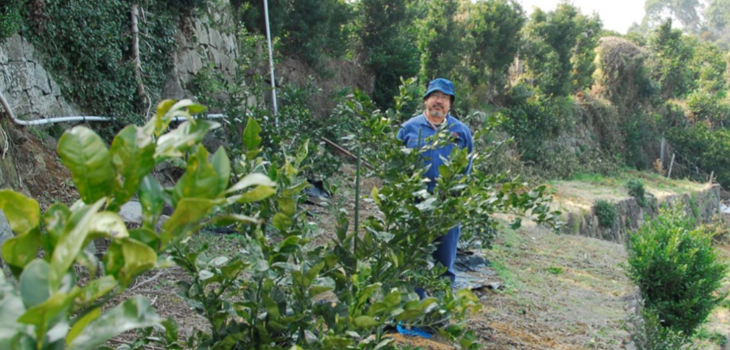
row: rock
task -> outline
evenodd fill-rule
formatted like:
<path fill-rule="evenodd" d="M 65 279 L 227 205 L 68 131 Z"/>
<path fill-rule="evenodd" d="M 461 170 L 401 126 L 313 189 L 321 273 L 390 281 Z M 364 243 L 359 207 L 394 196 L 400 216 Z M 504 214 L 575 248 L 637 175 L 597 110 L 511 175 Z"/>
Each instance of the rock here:
<path fill-rule="evenodd" d="M 160 232 L 162 231 L 162 227 L 166 221 L 171 217 L 167 215 L 162 214 L 159 218 L 155 228 L 155 231 L 159 233 Z"/>
<path fill-rule="evenodd" d="M 135 201 L 131 201 L 126 203 L 120 208 L 119 215 L 125 223 L 131 223 L 141 225 L 143 221 L 143 213 L 141 203 Z"/>
<path fill-rule="evenodd" d="M 6 216 L 2 210 L 0 210 L 0 248 L 4 244 L 6 240 L 13 237 L 13 234 Z M 0 266 L 5 266 L 1 256 L 0 257 Z"/>

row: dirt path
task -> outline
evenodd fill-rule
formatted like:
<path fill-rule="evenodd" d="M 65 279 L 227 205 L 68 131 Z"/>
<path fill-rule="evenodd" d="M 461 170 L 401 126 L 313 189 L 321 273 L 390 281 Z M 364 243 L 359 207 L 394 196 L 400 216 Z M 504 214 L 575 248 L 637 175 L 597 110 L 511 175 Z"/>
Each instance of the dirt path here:
<path fill-rule="evenodd" d="M 599 240 L 575 236 L 557 235 L 544 228 L 530 226 L 514 231 L 506 229 L 498 239 L 493 250 L 485 252 L 497 274 L 505 283 L 505 291 L 480 293 L 484 306 L 482 314 L 475 317 L 472 323 L 484 340 L 485 349 L 619 349 L 628 340 L 628 333 L 622 330 L 622 322 L 627 314 L 626 307 L 633 294 L 633 290 L 620 265 L 625 259 L 624 249 L 621 245 Z"/>

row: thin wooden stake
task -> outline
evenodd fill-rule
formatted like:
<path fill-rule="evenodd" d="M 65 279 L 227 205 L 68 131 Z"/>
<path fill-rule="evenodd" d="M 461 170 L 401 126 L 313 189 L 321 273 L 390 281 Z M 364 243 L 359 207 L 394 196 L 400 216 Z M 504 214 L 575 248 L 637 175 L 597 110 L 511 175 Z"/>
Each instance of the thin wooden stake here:
<path fill-rule="evenodd" d="M 357 147 L 356 170 L 355 198 L 355 214 L 354 223 L 353 246 L 353 256 L 355 256 L 355 265 L 353 271 L 357 271 L 357 245 L 359 238 L 359 208 L 360 194 L 361 160 L 361 148 L 359 144 Z"/>
<path fill-rule="evenodd" d="M 714 174 L 714 170 L 712 171 L 711 172 L 709 179 L 709 183 L 712 184 L 713 182 Z"/>
<path fill-rule="evenodd" d="M 671 178 L 671 174 L 674 161 L 675 157 L 675 155 L 673 152 L 672 158 L 670 164 L 670 165 L 667 176 L 668 179 Z"/>

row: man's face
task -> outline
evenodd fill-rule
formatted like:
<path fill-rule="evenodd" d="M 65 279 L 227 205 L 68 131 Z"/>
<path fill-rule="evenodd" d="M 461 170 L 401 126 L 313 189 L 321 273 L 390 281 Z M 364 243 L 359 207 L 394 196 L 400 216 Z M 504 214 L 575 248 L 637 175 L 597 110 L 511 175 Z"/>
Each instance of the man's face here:
<path fill-rule="evenodd" d="M 428 97 L 424 102 L 426 109 L 428 113 L 431 117 L 440 118 L 444 118 L 450 110 L 451 102 L 451 96 L 443 93 L 439 91 L 434 91 L 436 92 L 431 93 Z"/>

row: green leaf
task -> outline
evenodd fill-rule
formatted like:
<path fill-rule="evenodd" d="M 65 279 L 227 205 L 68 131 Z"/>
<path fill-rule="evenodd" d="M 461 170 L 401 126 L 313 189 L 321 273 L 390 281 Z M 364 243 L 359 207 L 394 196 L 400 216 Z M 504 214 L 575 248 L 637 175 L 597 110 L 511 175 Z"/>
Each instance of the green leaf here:
<path fill-rule="evenodd" d="M 112 160 L 116 173 L 115 202 L 119 205 L 126 203 L 137 191 L 141 180 L 145 176 L 152 170 L 155 164 L 154 160 L 155 144 L 151 134 L 147 134 L 144 129 L 133 125 L 129 125 L 116 135 L 110 149 Z"/>
<path fill-rule="evenodd" d="M 21 270 L 35 259 L 38 251 L 42 244 L 41 236 L 38 230 L 36 229 L 32 231 L 6 240 L 0 249 L 3 259 L 8 265 Z"/>
<path fill-rule="evenodd" d="M 282 212 L 287 215 L 291 217 L 295 215 L 296 211 L 296 202 L 291 198 L 279 198 L 278 201 L 279 207 L 281 211 Z"/>
<path fill-rule="evenodd" d="M 243 204 L 248 203 L 257 202 L 276 194 L 276 190 L 268 186 L 260 185 L 253 189 L 243 194 L 235 197 L 235 202 Z"/>
<path fill-rule="evenodd" d="M 52 254 L 59 239 L 62 235 L 66 226 L 66 225 L 72 214 L 69 208 L 64 204 L 60 203 L 56 203 L 46 210 L 46 211 L 43 215 L 43 220 L 48 237 L 47 243 L 44 249 L 46 250 L 46 254 Z"/>
<path fill-rule="evenodd" d="M 52 288 L 57 287 L 62 277 L 71 266 L 82 248 L 87 236 L 89 227 L 94 216 L 105 202 L 104 197 L 92 205 L 85 205 L 79 208 L 74 212 L 66 226 L 66 230 L 60 239 L 54 251 L 50 261 L 51 265 L 51 284 Z"/>
<path fill-rule="evenodd" d="M 150 124 L 154 124 L 154 130 L 155 136 L 159 136 L 168 126 L 170 123 L 171 119 L 169 116 L 165 117 L 170 109 L 176 102 L 175 100 L 168 99 L 160 102 L 156 109 L 156 114 L 154 120 L 152 120 L 145 126 L 146 130 Z"/>
<path fill-rule="evenodd" d="M 127 300 L 120 305 L 104 313 L 98 318 L 89 323 L 68 346 L 68 350 L 92 350 L 112 338 L 127 331 L 134 329 L 150 327 L 160 324 L 161 320 L 147 300 L 140 296 L 136 296 Z"/>
<path fill-rule="evenodd" d="M 300 147 L 295 158 L 295 161 L 294 166 L 298 168 L 299 168 L 301 164 L 305 159 L 307 156 L 309 152 L 308 145 L 309 147 L 309 139 L 306 139 L 305 141 Z"/>
<path fill-rule="evenodd" d="M 243 144 L 247 151 L 253 151 L 257 149 L 261 143 L 262 139 L 259 135 L 262 130 L 256 120 L 250 117 L 247 124 L 243 134 L 242 139 Z"/>
<path fill-rule="evenodd" d="M 308 271 L 304 277 L 305 286 L 308 286 L 312 284 L 317 277 L 320 271 L 324 268 L 325 264 L 325 262 L 320 262 L 320 263 L 314 266 Z"/>
<path fill-rule="evenodd" d="M 105 262 L 108 266 L 108 273 L 114 276 L 121 286 L 125 288 L 131 284 L 138 275 L 150 270 L 155 267 L 157 260 L 157 255 L 154 250 L 145 244 L 128 238 L 117 241 L 113 241 L 109 248 L 109 251 L 114 250 L 115 254 L 111 254 L 109 258 L 105 255 Z M 116 245 L 118 247 L 111 247 Z M 121 258 L 119 254 L 121 251 Z"/>
<path fill-rule="evenodd" d="M 81 290 L 75 301 L 76 304 L 83 307 L 90 304 L 100 298 L 106 295 L 118 286 L 118 282 L 111 276 L 105 276 L 88 282 Z"/>
<path fill-rule="evenodd" d="M 148 229 L 141 228 L 143 229 L 137 229 L 129 231 L 129 237 L 137 241 L 141 242 L 145 244 L 151 248 L 156 251 L 159 249 L 160 240 L 158 236 L 155 232 Z"/>
<path fill-rule="evenodd" d="M 275 215 L 272 219 L 272 224 L 273 222 L 274 227 L 281 231 L 286 231 L 293 223 L 292 219 L 287 215 L 281 212 L 276 214 Z"/>
<path fill-rule="evenodd" d="M 260 185 L 272 187 L 276 187 L 276 183 L 271 180 L 268 176 L 260 173 L 251 173 L 246 176 L 231 187 L 225 193 L 233 193 L 247 188 L 253 186 Z"/>
<path fill-rule="evenodd" d="M 101 309 L 100 307 L 93 310 L 85 315 L 75 323 L 69 331 L 66 337 L 66 343 L 68 344 L 72 342 L 84 329 L 89 323 L 97 319 L 101 314 Z"/>
<path fill-rule="evenodd" d="M 194 115 L 199 114 L 207 110 L 205 106 L 198 104 L 189 99 L 184 99 L 175 103 L 170 109 L 170 111 L 175 111 L 183 109 L 187 110 L 188 114 Z"/>
<path fill-rule="evenodd" d="M 353 321 L 354 325 L 359 328 L 370 328 L 375 327 L 380 325 L 380 322 L 374 319 L 373 317 L 363 315 L 356 317 Z"/>
<path fill-rule="evenodd" d="M 312 298 L 318 295 L 331 290 L 333 289 L 332 287 L 324 286 L 315 286 L 317 285 L 313 286 L 309 289 L 309 294 Z"/>
<path fill-rule="evenodd" d="M 406 310 L 402 312 L 395 317 L 397 321 L 411 320 L 419 316 L 420 316 L 424 315 L 422 311 L 417 309 L 409 309 L 411 310 Z"/>
<path fill-rule="evenodd" d="M 0 191 L 0 208 L 5 214 L 9 222 L 11 228 L 17 235 L 21 235 L 31 231 L 39 225 L 40 221 L 40 208 L 38 202 L 21 194 L 10 190 L 4 189 Z"/>
<path fill-rule="evenodd" d="M 40 259 L 36 259 L 25 267 L 20 277 L 20 292 L 25 308 L 28 309 L 38 305 L 44 302 L 52 295 L 52 291 L 50 287 L 50 265 L 45 261 Z"/>
<path fill-rule="evenodd" d="M 198 145 L 195 154 L 189 158 L 187 168 L 185 173 L 178 181 L 173 190 L 173 202 L 176 203 L 183 198 L 196 198 L 213 199 L 218 197 L 219 193 L 218 189 L 219 185 L 219 181 L 218 176 L 212 165 L 208 161 L 208 153 L 202 145 Z"/>
<path fill-rule="evenodd" d="M 241 260 L 236 260 L 221 268 L 221 272 L 226 279 L 233 279 L 245 268 L 249 266 Z"/>
<path fill-rule="evenodd" d="M 60 157 L 65 166 L 70 170 L 74 182 L 83 201 L 88 204 L 96 202 L 100 199 L 109 196 L 113 190 L 115 177 L 111 154 L 101 137 L 91 130 L 82 126 L 77 126 L 66 132 L 59 140 L 57 150 Z"/>
<path fill-rule="evenodd" d="M 171 158 L 183 156 L 183 152 L 200 143 L 207 132 L 220 127 L 219 123 L 209 121 L 199 120 L 193 123 L 189 121 L 183 123 L 172 131 L 161 136 L 158 140 L 154 157 L 156 162 Z"/>
<path fill-rule="evenodd" d="M 212 162 L 213 168 L 218 176 L 218 195 L 222 194 L 228 187 L 231 171 L 230 160 L 223 147 L 221 146 L 216 152 L 213 157 Z"/>
<path fill-rule="evenodd" d="M 12 286 L 6 281 L 3 273 L 0 273 L 0 349 L 13 349 L 11 344 L 17 340 L 16 338 L 21 334 L 25 326 L 17 323 L 17 320 L 25 311 L 21 298 L 17 296 Z"/>
<path fill-rule="evenodd" d="M 105 238 L 109 238 L 116 239 L 128 237 L 129 235 L 126 225 L 117 213 L 106 211 L 94 213 L 94 215 L 91 222 L 88 227 L 89 232 L 88 235 L 88 239 Z"/>
<path fill-rule="evenodd" d="M 378 188 L 374 186 L 371 191 L 371 197 L 375 203 L 376 205 L 380 206 L 381 204 Z"/>
<path fill-rule="evenodd" d="M 280 318 L 281 317 L 278 305 L 269 295 L 264 295 L 264 301 L 267 312 L 268 312 L 269 320 L 276 320 Z"/>
<path fill-rule="evenodd" d="M 176 209 L 171 216 L 163 225 L 163 231 L 160 233 L 161 245 L 160 249 L 164 249 L 170 242 L 179 240 L 190 234 L 199 228 L 200 221 L 205 217 L 218 202 L 212 200 L 193 198 L 183 198 L 177 205 Z"/>
<path fill-rule="evenodd" d="M 36 338 L 40 344 L 46 336 L 46 332 L 64 317 L 72 302 L 74 295 L 65 293 L 57 293 L 52 295 L 44 302 L 28 309 L 25 313 L 18 318 L 18 322 L 35 326 Z"/>
<path fill-rule="evenodd" d="M 159 216 L 162 212 L 164 206 L 163 197 L 163 189 L 158 180 L 151 175 L 147 175 L 142 181 L 139 192 L 139 197 L 143 212 L 144 217 L 143 222 L 143 227 L 150 230 L 154 230 Z"/>

